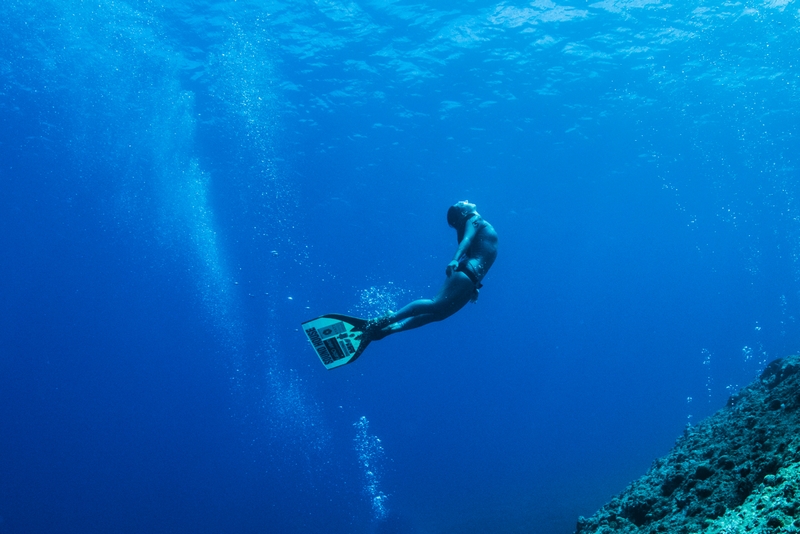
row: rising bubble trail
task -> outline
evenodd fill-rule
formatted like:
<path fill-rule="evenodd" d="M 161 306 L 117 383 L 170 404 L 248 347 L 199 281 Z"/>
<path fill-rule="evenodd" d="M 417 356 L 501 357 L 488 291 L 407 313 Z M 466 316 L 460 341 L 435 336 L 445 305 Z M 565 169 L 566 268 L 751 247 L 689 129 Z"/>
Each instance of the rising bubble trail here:
<path fill-rule="evenodd" d="M 364 491 L 371 504 L 374 520 L 381 520 L 387 517 L 386 501 L 387 497 L 379 488 L 383 461 L 385 453 L 380 440 L 377 436 L 369 434 L 368 428 L 369 423 L 366 417 L 362 416 L 354 425 L 356 429 L 355 448 L 358 455 L 359 464 L 363 471 L 365 487 Z"/>

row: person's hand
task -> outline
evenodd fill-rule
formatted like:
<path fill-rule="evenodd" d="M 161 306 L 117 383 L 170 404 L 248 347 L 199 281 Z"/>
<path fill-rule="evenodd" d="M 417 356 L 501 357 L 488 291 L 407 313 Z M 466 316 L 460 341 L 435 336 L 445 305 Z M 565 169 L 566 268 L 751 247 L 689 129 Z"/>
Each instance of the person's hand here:
<path fill-rule="evenodd" d="M 446 269 L 446 276 L 449 277 L 453 274 L 452 273 L 456 271 L 459 264 L 458 261 L 454 260 L 449 263 Z"/>

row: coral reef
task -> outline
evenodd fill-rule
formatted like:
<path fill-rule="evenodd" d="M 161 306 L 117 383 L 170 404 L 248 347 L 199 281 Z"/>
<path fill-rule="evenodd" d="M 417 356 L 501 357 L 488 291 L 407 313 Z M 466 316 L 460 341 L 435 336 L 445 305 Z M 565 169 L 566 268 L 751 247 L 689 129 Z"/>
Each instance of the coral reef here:
<path fill-rule="evenodd" d="M 688 534 L 701 532 L 711 534 L 753 533 L 762 534 L 800 532 L 800 355 L 772 361 L 756 381 L 729 399 L 727 406 L 695 427 L 689 427 L 666 457 L 656 460 L 647 473 L 589 518 L 579 517 L 575 534 L 650 533 Z"/>

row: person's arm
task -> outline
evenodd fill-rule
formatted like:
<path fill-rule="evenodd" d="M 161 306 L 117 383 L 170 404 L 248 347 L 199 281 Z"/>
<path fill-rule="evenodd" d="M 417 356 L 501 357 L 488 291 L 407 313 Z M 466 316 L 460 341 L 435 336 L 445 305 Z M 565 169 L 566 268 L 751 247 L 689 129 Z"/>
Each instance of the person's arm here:
<path fill-rule="evenodd" d="M 469 248 L 473 239 L 477 233 L 477 229 L 472 223 L 472 221 L 476 215 L 467 220 L 464 236 L 459 244 L 452 261 L 448 265 L 446 269 L 446 274 L 448 277 L 455 271 L 458 266 L 458 261 L 465 253 Z"/>

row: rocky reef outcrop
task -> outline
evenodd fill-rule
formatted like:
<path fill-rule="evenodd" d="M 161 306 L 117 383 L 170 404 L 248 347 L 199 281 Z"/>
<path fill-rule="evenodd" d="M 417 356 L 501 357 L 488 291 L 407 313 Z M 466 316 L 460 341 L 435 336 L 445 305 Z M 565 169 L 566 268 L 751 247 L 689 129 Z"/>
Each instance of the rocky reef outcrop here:
<path fill-rule="evenodd" d="M 792 356 L 771 362 L 758 379 L 731 398 L 723 409 L 694 427 L 688 427 L 667 456 L 655 461 L 647 473 L 589 518 L 579 517 L 576 534 L 597 534 L 626 533 L 649 534 L 666 533 L 675 534 L 692 533 L 723 534 L 746 533 L 763 534 L 800 532 L 800 356 Z"/>

